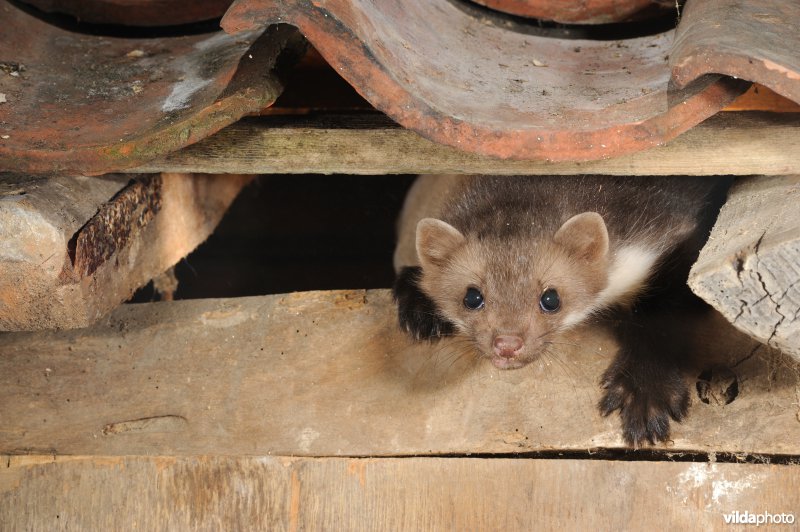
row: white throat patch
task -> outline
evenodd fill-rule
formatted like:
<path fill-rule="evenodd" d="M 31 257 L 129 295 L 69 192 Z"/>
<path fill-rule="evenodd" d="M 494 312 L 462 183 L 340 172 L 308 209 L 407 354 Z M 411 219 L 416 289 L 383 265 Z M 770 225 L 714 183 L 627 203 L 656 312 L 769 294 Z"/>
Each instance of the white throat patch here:
<path fill-rule="evenodd" d="M 612 305 L 633 297 L 643 288 L 659 256 L 656 251 L 642 247 L 630 246 L 621 248 L 616 252 L 609 270 L 608 284 L 598 295 L 594 302 L 586 308 L 572 313 L 566 316 L 562 327 L 569 327 L 580 323 L 590 315 Z"/>

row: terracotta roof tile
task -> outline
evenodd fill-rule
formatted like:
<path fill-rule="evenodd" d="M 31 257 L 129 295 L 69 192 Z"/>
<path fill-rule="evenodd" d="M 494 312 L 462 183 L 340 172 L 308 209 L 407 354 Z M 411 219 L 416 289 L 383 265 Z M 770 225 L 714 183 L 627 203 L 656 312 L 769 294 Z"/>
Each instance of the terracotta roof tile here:
<path fill-rule="evenodd" d="M 403 2 L 392 0 L 236 0 L 222 21 L 229 33 L 135 39 L 78 34 L 53 26 L 6 2 L 0 9 L 4 29 L 0 34 L 0 171 L 101 173 L 135 166 L 204 138 L 248 113 L 271 104 L 283 88 L 276 77 L 269 75 L 281 50 L 294 55 L 302 47 L 297 33 L 281 22 L 297 27 L 322 55 L 365 99 L 399 123 L 432 140 L 468 151 L 502 158 L 577 161 L 612 157 L 665 143 L 725 107 L 755 81 L 796 102 L 800 102 L 800 5 L 794 0 L 709 0 L 688 3 L 677 29 L 616 40 L 573 38 L 568 31 L 543 32 L 537 24 L 521 24 L 515 19 L 479 15 L 454 0 Z M 592 9 L 634 10 L 662 0 L 574 2 L 584 7 L 584 23 Z M 570 5 L 532 0 L 480 0 L 484 4 L 513 12 L 513 5 Z M 72 1 L 36 0 L 64 11 Z M 114 5 L 117 0 L 95 0 L 94 4 Z M 153 3 L 142 0 L 143 9 Z"/>

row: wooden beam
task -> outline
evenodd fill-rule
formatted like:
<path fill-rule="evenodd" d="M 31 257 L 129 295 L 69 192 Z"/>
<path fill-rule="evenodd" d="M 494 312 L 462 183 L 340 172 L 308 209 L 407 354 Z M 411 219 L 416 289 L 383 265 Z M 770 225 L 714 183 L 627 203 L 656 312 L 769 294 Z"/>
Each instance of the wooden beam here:
<path fill-rule="evenodd" d="M 0 472 L 0 527 L 4 530 L 173 530 L 390 530 L 725 530 L 725 514 L 770 514 L 795 526 L 800 506 L 800 477 L 797 465 L 731 464 L 515 459 L 446 458 L 390 458 L 380 459 L 249 457 L 114 457 L 12 457 L 5 457 Z"/>
<path fill-rule="evenodd" d="M 535 452 L 623 448 L 618 417 L 600 418 L 595 406 L 601 394 L 597 382 L 617 347 L 608 330 L 590 325 L 565 338 L 560 350 L 519 371 L 499 371 L 456 341 L 414 344 L 397 328 L 395 308 L 388 290 L 316 292 L 220 300 L 195 300 L 129 305 L 117 309 L 107 321 L 83 330 L 4 334 L 0 348 L 0 454 L 134 455 L 139 454 L 192 455 L 224 454 L 237 455 L 376 456 Z M 658 449 L 679 452 L 800 455 L 797 391 L 800 373 L 787 359 L 738 332 L 716 314 L 708 320 L 692 320 L 685 333 L 694 337 L 697 351 L 706 355 L 705 365 L 724 364 L 738 379 L 738 397 L 727 406 L 712 395 L 707 405 L 694 394 L 688 420 L 674 426 L 672 443 Z"/>
<path fill-rule="evenodd" d="M 800 258 L 800 175 L 748 178 L 737 181 L 732 189 L 708 241 L 692 270 L 689 283 L 694 291 L 717 309 L 737 327 L 757 339 L 778 348 L 800 360 Z"/>
<path fill-rule="evenodd" d="M 176 263 L 207 238 L 240 190 L 253 177 L 240 175 L 223 178 L 208 175 L 166 174 L 162 176 L 147 176 L 131 182 L 130 176 L 76 177 L 33 179 L 26 177 L 7 177 L 0 182 L 0 268 L 0 331 L 85 327 L 95 322 L 131 296 L 135 290 Z"/>
<path fill-rule="evenodd" d="M 275 116 L 245 119 L 196 144 L 131 171 L 136 172 L 174 171 L 181 172 L 289 174 L 313 173 L 374 174 L 469 173 L 502 174 L 572 174 L 595 173 L 622 175 L 774 175 L 800 172 L 800 114 L 740 113 L 721 113 L 685 133 L 664 146 L 613 159 L 579 163 L 555 163 L 493 159 L 464 152 L 426 140 L 414 132 L 400 128 L 384 116 L 376 114 L 343 115 Z"/>

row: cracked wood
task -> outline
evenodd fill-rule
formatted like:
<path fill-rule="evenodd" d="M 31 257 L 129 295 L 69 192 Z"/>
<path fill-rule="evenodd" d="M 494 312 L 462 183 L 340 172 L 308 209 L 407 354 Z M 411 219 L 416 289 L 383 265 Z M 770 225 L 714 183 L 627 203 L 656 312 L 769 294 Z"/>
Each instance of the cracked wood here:
<path fill-rule="evenodd" d="M 207 238 L 238 193 L 253 177 L 248 175 L 218 176 L 190 174 L 166 174 L 139 178 L 130 183 L 130 176 L 32 178 L 16 176 L 0 176 L 0 331 L 86 327 L 132 296 L 135 290 L 176 263 Z"/>
<path fill-rule="evenodd" d="M 773 177 L 753 177 L 742 179 L 735 184 L 706 245 L 692 271 L 688 282 L 695 292 L 716 308 L 738 328 L 755 338 L 800 360 L 800 211 L 797 207 L 800 196 L 800 175 Z"/>

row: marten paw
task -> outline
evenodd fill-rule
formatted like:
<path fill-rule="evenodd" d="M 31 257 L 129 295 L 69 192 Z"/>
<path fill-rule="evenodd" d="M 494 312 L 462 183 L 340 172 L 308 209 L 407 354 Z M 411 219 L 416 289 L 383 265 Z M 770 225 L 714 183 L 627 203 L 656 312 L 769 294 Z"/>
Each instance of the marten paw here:
<path fill-rule="evenodd" d="M 416 340 L 434 340 L 444 336 L 453 335 L 454 327 L 452 323 L 442 318 L 438 313 L 435 303 L 418 287 L 418 281 L 422 270 L 418 267 L 404 267 L 398 275 L 393 290 L 394 298 L 398 306 L 398 317 L 401 328 L 408 333 Z"/>
<path fill-rule="evenodd" d="M 623 437 L 628 444 L 637 448 L 648 442 L 654 444 L 668 440 L 670 433 L 670 418 L 679 422 L 686 416 L 690 401 L 689 391 L 678 370 L 668 371 L 648 380 L 638 378 L 635 373 L 612 366 L 605 373 L 601 382 L 605 392 L 598 406 L 602 415 L 607 416 L 619 409 L 623 430 Z"/>

